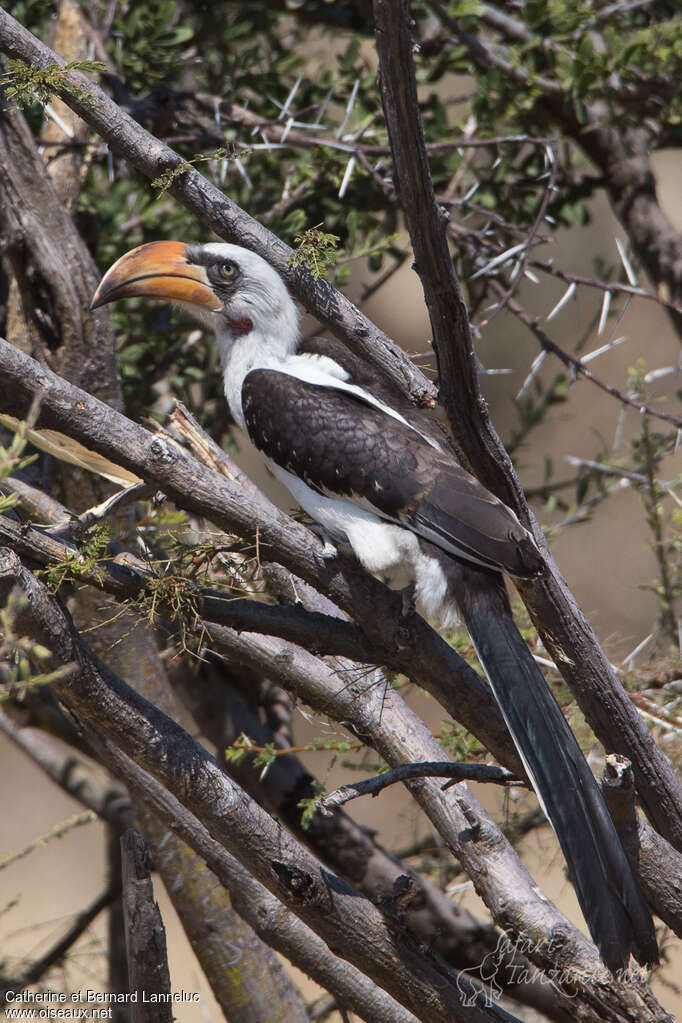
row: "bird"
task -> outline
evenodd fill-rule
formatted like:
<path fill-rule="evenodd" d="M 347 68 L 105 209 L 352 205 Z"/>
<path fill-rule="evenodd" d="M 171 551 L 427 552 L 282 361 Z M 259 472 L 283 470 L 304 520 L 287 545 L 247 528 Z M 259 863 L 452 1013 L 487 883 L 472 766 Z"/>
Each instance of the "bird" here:
<path fill-rule="evenodd" d="M 249 249 L 225 242 L 196 243 L 162 240 L 141 245 L 120 257 L 104 275 L 93 298 L 91 310 L 125 297 L 150 297 L 178 304 L 216 335 L 227 402 L 235 422 L 253 442 L 269 468 L 323 533 L 326 554 L 332 558 L 339 546 L 350 549 L 366 570 L 396 585 L 404 581 L 417 609 L 431 621 L 446 627 L 463 620 L 529 778 L 562 849 L 583 915 L 604 963 L 614 974 L 627 970 L 631 953 L 641 965 L 650 966 L 659 961 L 653 919 L 596 781 L 563 714 L 515 624 L 502 575 L 531 580 L 544 572 L 544 559 L 534 539 L 515 514 L 461 466 L 424 412 L 414 409 L 389 376 L 336 341 L 301 342 L 298 309 L 281 276 L 268 261 Z"/>

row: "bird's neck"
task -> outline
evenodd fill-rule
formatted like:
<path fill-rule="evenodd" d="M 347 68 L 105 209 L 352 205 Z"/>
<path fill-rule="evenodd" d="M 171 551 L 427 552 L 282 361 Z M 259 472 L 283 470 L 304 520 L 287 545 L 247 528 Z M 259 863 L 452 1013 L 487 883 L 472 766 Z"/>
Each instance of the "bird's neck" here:
<path fill-rule="evenodd" d="M 243 380 L 251 370 L 258 368 L 278 368 L 296 349 L 298 338 L 298 332 L 292 329 L 266 333 L 255 327 L 242 333 L 227 326 L 216 333 L 224 380 L 225 395 L 233 418 L 245 430 L 241 399 Z"/>

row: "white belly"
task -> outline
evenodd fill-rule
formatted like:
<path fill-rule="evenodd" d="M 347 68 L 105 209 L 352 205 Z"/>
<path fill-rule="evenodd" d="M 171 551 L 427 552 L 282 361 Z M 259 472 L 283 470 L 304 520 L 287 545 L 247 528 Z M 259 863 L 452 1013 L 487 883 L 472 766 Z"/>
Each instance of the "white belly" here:
<path fill-rule="evenodd" d="M 416 602 L 424 616 L 450 627 L 459 619 L 456 609 L 448 595 L 445 575 L 438 561 L 424 553 L 418 537 L 408 529 L 382 520 L 377 514 L 341 498 L 330 498 L 316 492 L 298 477 L 274 464 L 269 463 L 274 475 L 284 484 L 301 507 L 338 542 L 347 542 L 365 569 L 373 574 L 382 575 L 391 586 L 403 586 L 414 581 Z"/>

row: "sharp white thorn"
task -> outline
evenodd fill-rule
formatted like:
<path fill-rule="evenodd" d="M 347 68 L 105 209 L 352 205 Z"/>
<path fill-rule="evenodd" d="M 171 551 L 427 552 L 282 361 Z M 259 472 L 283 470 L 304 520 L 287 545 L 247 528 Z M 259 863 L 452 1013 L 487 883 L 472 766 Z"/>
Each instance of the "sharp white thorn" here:
<path fill-rule="evenodd" d="M 575 294 L 577 287 L 576 283 L 572 282 L 563 295 L 550 312 L 546 318 L 547 322 L 551 321 L 571 298 Z"/>
<path fill-rule="evenodd" d="M 617 236 L 615 240 L 619 255 L 624 269 L 629 282 L 632 286 L 637 286 L 637 279 L 631 264 L 628 258 L 623 245 L 619 238 Z"/>
<path fill-rule="evenodd" d="M 598 336 L 602 334 L 608 317 L 612 294 L 609 290 L 604 293 L 602 304 L 600 318 L 597 332 Z"/>

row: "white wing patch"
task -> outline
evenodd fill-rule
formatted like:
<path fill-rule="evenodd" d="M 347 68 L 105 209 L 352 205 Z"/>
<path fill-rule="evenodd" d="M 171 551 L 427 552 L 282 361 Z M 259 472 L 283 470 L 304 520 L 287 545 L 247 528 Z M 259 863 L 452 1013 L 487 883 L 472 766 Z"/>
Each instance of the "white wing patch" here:
<path fill-rule="evenodd" d="M 290 356 L 283 360 L 275 367 L 277 371 L 297 378 L 305 382 L 349 393 L 390 416 L 417 434 L 437 451 L 443 451 L 436 441 L 424 434 L 410 423 L 398 412 L 378 399 L 364 388 L 348 382 L 349 374 L 337 363 L 327 356 L 301 354 Z"/>

